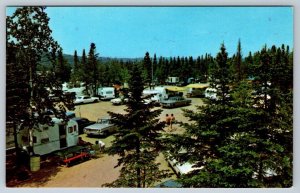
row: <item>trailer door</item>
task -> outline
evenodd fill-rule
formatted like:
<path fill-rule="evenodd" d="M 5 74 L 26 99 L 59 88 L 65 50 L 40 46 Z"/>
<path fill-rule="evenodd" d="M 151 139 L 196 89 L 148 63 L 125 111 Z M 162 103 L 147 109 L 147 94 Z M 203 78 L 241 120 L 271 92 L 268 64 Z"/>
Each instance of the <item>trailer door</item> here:
<path fill-rule="evenodd" d="M 60 148 L 62 148 L 67 147 L 66 132 L 65 125 L 59 125 L 59 134 L 60 144 Z"/>

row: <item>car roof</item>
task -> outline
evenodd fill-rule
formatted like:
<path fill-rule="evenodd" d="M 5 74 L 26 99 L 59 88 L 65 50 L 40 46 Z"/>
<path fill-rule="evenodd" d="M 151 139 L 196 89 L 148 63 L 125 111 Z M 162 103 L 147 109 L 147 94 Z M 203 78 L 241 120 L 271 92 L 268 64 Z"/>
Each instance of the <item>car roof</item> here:
<path fill-rule="evenodd" d="M 77 120 L 87 119 L 88 118 L 79 117 L 75 117 L 71 119 L 78 121 Z"/>

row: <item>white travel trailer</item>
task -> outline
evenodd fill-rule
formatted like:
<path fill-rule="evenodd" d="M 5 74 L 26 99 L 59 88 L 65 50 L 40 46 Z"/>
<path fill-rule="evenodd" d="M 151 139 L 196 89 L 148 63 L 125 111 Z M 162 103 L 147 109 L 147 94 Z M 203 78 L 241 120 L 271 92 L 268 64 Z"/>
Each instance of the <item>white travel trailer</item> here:
<path fill-rule="evenodd" d="M 78 125 L 76 121 L 70 119 L 67 124 L 62 124 L 62 120 L 55 118 L 51 118 L 54 124 L 53 126 L 45 125 L 40 124 L 36 129 L 30 130 L 26 128 L 19 130 L 17 137 L 18 144 L 20 148 L 26 149 L 30 146 L 30 142 L 33 148 L 33 152 L 38 155 L 43 155 L 48 154 L 57 150 L 63 149 L 69 147 L 77 145 L 78 139 Z"/>
<path fill-rule="evenodd" d="M 168 77 L 166 81 L 166 83 L 170 85 L 174 85 L 179 83 L 179 77 Z"/>
<path fill-rule="evenodd" d="M 84 87 L 76 87 L 69 89 L 64 92 L 70 92 L 70 93 L 74 92 L 76 97 L 79 96 L 85 95 L 84 94 L 84 92 L 86 88 Z"/>
<path fill-rule="evenodd" d="M 155 87 L 154 90 L 156 93 L 157 91 L 157 97 L 159 100 L 159 102 L 168 98 L 168 95 L 166 87 L 162 86 L 157 86 L 159 87 Z"/>
<path fill-rule="evenodd" d="M 180 92 L 185 92 L 183 91 L 187 89 L 183 87 L 169 86 L 158 86 L 151 90 L 145 90 L 144 89 L 143 94 L 155 94 L 153 98 L 150 100 L 155 100 L 156 102 L 160 102 L 167 99 L 171 96 L 178 96 Z"/>
<path fill-rule="evenodd" d="M 152 96 L 150 99 L 150 101 L 156 102 L 160 102 L 160 92 L 157 90 L 144 90 L 143 93 L 144 97 L 145 96 L 153 95 Z"/>
<path fill-rule="evenodd" d="M 204 93 L 206 98 L 212 99 L 215 100 L 217 99 L 217 89 L 213 88 L 206 88 L 205 92 Z"/>
<path fill-rule="evenodd" d="M 99 96 L 101 100 L 107 100 L 115 98 L 115 88 L 113 87 L 100 87 L 102 88 L 98 88 L 98 93 L 97 93 Z"/>

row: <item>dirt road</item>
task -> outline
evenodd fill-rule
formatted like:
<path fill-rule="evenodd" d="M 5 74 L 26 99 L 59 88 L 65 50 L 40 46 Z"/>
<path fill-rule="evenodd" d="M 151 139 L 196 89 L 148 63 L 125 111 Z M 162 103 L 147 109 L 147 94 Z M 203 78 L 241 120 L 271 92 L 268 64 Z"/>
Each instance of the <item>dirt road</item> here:
<path fill-rule="evenodd" d="M 20 186 L 24 187 L 101 187 L 103 184 L 111 182 L 118 178 L 120 168 L 113 168 L 117 163 L 117 156 L 110 156 L 103 154 L 100 158 L 94 159 L 75 165 L 71 167 L 62 167 L 44 183 L 31 182 L 25 183 Z M 118 106 L 114 106 L 108 101 L 102 101 L 97 103 L 81 105 L 77 106 L 75 110 L 76 116 L 85 117 L 91 120 L 95 121 L 99 118 L 108 115 L 106 111 L 110 111 L 118 113 L 124 113 L 125 105 Z M 203 103 L 201 99 L 197 98 L 193 98 L 190 106 L 180 108 L 170 109 L 164 109 L 159 118 L 163 121 L 165 120 L 165 114 L 169 114 L 173 113 L 178 121 L 188 122 L 188 119 L 182 115 L 182 108 L 194 110 L 196 109 L 195 105 L 202 105 Z M 158 159 L 161 163 L 163 169 L 168 169 L 168 164 L 161 155 Z M 106 138 L 100 139 L 105 142 L 107 147 L 110 146 L 113 137 L 111 136 Z M 99 138 L 89 138 L 84 134 L 80 136 L 82 136 L 84 140 L 94 143 Z M 179 133 L 183 131 L 183 129 L 178 127 L 178 125 L 175 125 L 175 131 L 173 132 Z"/>

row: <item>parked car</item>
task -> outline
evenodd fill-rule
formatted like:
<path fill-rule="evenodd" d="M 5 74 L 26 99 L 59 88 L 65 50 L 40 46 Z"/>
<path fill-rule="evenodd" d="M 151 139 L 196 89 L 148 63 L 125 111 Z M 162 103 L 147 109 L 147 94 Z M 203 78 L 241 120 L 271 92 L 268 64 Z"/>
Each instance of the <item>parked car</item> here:
<path fill-rule="evenodd" d="M 179 163 L 178 160 L 174 159 L 175 158 L 168 157 L 167 160 L 169 166 L 173 169 L 174 173 L 178 176 L 185 174 L 187 174 L 192 171 L 195 170 L 200 169 L 200 170 L 204 168 L 204 166 L 199 167 L 195 167 L 195 164 L 192 163 L 188 161 Z M 179 152 L 178 150 L 178 155 L 180 155 L 182 153 L 186 152 L 186 150 L 180 150 Z"/>
<path fill-rule="evenodd" d="M 89 119 L 80 117 L 73 117 L 72 119 L 76 121 L 78 125 L 79 130 L 79 134 L 83 134 L 84 133 L 83 131 L 85 127 L 90 125 L 95 124 L 95 121 L 90 121 Z"/>
<path fill-rule="evenodd" d="M 192 171 L 198 168 L 194 168 L 193 166 L 194 165 L 189 162 L 182 163 L 182 164 L 177 162 L 174 158 L 173 160 L 166 160 L 168 161 L 168 165 L 173 169 L 174 173 L 178 176 L 185 174 L 187 174 Z"/>
<path fill-rule="evenodd" d="M 96 123 L 85 127 L 84 129 L 84 133 L 88 135 L 86 136 L 106 136 L 116 131 L 116 127 L 115 125 L 111 123 L 111 118 L 109 117 L 106 118 L 102 118 L 98 119 Z"/>
<path fill-rule="evenodd" d="M 112 99 L 111 101 L 113 105 L 121 105 L 126 103 L 127 101 L 128 103 L 128 98 L 123 98 L 125 99 L 119 98 L 114 98 L 116 99 Z"/>
<path fill-rule="evenodd" d="M 184 97 L 180 96 L 172 96 L 174 97 L 170 97 L 166 100 L 161 101 L 161 106 L 167 108 L 173 108 L 182 106 L 186 106 L 191 104 L 191 100 L 189 99 L 185 99 Z"/>
<path fill-rule="evenodd" d="M 99 98 L 97 97 L 83 96 L 80 96 L 76 97 L 76 98 L 74 102 L 74 104 L 83 104 L 88 103 L 99 102 Z"/>

